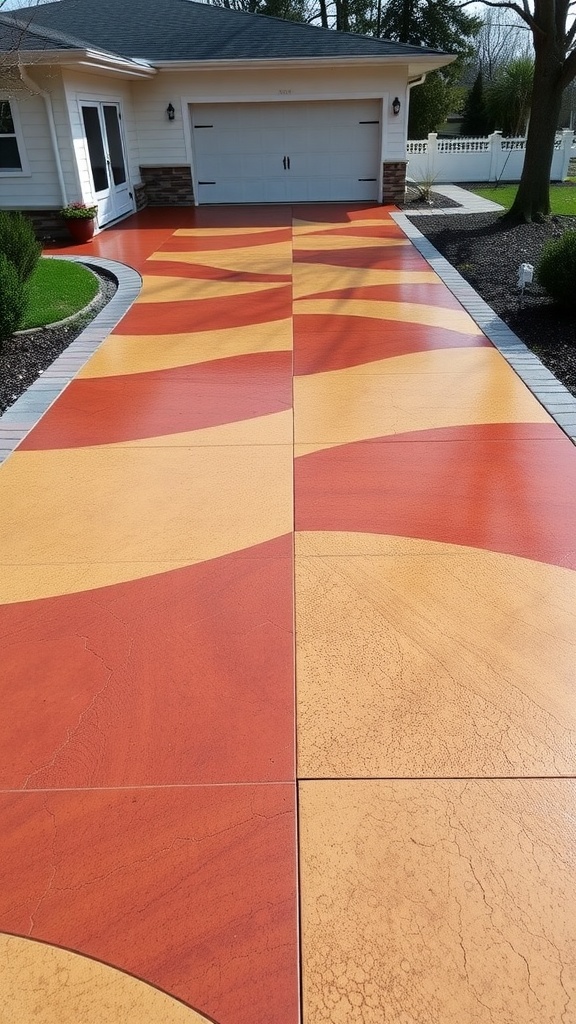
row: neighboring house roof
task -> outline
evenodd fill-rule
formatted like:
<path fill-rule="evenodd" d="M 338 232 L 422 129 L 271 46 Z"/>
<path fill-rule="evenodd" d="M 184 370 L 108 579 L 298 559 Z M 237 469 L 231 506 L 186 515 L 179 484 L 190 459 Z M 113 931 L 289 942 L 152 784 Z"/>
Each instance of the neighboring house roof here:
<path fill-rule="evenodd" d="M 19 22 L 29 26 L 31 36 L 46 29 L 82 40 L 85 47 L 93 47 L 129 58 L 153 62 L 365 57 L 407 58 L 407 62 L 416 57 L 443 55 L 441 51 L 348 33 L 339 32 L 305 24 L 233 10 L 190 0 L 59 0 L 14 11 Z"/>

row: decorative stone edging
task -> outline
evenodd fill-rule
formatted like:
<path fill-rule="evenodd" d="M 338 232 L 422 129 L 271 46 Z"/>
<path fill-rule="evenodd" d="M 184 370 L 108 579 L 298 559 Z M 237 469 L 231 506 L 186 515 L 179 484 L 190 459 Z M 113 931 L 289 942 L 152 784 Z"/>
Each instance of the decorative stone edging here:
<path fill-rule="evenodd" d="M 472 287 L 451 265 L 409 219 L 405 214 L 392 212 L 391 216 L 476 323 L 567 436 L 576 444 L 576 399 L 570 393 L 479 295 Z M 436 210 L 436 214 L 444 212 Z"/>
<path fill-rule="evenodd" d="M 142 284 L 141 276 L 133 269 L 121 263 L 98 257 L 59 256 L 85 265 L 89 269 L 94 268 L 106 271 L 115 277 L 118 283 L 117 291 L 112 298 L 78 336 L 0 418 L 0 463 L 6 459 L 41 418 L 126 313 L 140 292 Z"/>

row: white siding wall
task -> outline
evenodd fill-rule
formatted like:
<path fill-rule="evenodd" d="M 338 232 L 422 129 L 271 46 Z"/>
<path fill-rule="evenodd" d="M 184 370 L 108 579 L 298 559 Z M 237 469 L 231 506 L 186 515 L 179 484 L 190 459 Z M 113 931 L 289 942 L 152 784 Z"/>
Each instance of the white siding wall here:
<path fill-rule="evenodd" d="M 343 68 L 309 69 L 284 67 L 277 70 L 193 71 L 160 71 L 154 79 L 130 82 L 120 79 L 53 68 L 33 69 L 34 81 L 51 95 L 65 185 L 69 201 L 80 199 L 90 201 L 93 197 L 80 105 L 83 99 L 121 101 L 130 181 L 134 184 L 140 181 L 139 165 L 178 165 L 191 163 L 188 104 L 215 101 L 271 101 L 288 102 L 308 99 L 385 98 L 387 103 L 383 126 L 383 155 L 386 160 L 405 160 L 406 68 Z M 30 176 L 0 176 L 0 206 L 16 208 L 57 208 L 62 205 L 44 100 L 19 88 L 15 95 L 22 124 L 30 170 Z M 398 118 L 391 115 L 390 104 L 395 95 L 401 99 L 402 109 Z M 165 109 L 171 101 L 176 111 L 175 121 L 169 123 Z"/>
<path fill-rule="evenodd" d="M 140 163 L 138 141 L 132 94 L 133 85 L 123 80 L 88 74 L 84 75 L 69 71 L 64 71 L 64 85 L 68 117 L 71 128 L 73 149 L 77 170 L 77 175 L 74 186 L 76 192 L 69 197 L 74 200 L 81 199 L 88 202 L 94 199 L 87 149 L 84 139 L 84 128 L 81 111 L 82 100 L 107 100 L 120 102 L 122 114 L 122 128 L 127 152 L 128 174 L 131 184 L 140 181 L 139 167 Z M 136 83 L 136 89 L 143 83 Z"/>
<path fill-rule="evenodd" d="M 29 174 L 0 174 L 0 207 L 16 209 L 35 209 L 56 208 L 61 205 L 61 199 L 52 144 L 50 138 L 46 108 L 43 98 L 22 88 L 5 93 L 0 92 L 0 97 L 9 99 L 12 105 L 17 109 L 24 139 L 25 152 L 20 154 L 22 158 L 26 156 L 29 167 Z"/>
<path fill-rule="evenodd" d="M 275 101 L 286 102 L 309 99 L 370 98 L 387 97 L 388 107 L 384 121 L 384 158 L 390 160 L 406 159 L 405 144 L 406 85 L 407 69 L 400 66 L 389 70 L 367 68 L 309 69 L 284 67 L 278 70 L 194 71 L 179 72 L 162 70 L 153 80 L 138 83 L 134 88 L 135 113 L 137 118 L 141 164 L 145 166 L 189 164 L 188 104 L 221 100 L 230 102 L 253 101 Z M 395 95 L 401 99 L 402 109 L 398 118 L 391 115 L 390 104 Z M 171 101 L 176 110 L 175 120 L 169 123 L 165 109 Z"/>

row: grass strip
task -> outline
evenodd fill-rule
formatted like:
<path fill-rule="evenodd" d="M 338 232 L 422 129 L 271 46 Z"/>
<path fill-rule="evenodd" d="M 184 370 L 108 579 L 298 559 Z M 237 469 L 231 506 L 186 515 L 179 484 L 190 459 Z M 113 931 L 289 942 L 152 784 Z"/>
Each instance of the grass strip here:
<path fill-rule="evenodd" d="M 41 259 L 28 283 L 28 301 L 24 319 L 20 326 L 22 330 L 46 326 L 67 318 L 82 310 L 97 294 L 99 285 L 96 277 L 84 267 L 71 261 L 52 259 Z"/>
<path fill-rule="evenodd" d="M 576 184 L 571 181 L 561 184 L 550 185 L 551 214 L 572 216 L 576 215 Z M 501 204 L 506 209 L 510 209 L 518 188 L 518 183 L 513 184 L 499 185 L 495 187 L 488 184 L 481 187 L 475 186 L 469 190 L 477 195 Z"/>

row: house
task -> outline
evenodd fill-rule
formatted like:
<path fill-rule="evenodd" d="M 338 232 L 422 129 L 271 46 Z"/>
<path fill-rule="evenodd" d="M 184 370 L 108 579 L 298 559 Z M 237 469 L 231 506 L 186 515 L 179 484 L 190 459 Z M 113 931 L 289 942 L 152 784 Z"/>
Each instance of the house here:
<path fill-rule="evenodd" d="M 100 228 L 147 204 L 274 203 L 318 201 L 393 201 L 403 191 L 406 160 L 406 130 L 410 88 L 428 72 L 454 59 L 439 51 L 315 27 L 185 0 L 59 0 L 0 15 L 0 207 L 27 210 L 46 229 L 54 226 L 59 208 L 69 201 L 97 202 Z"/>

